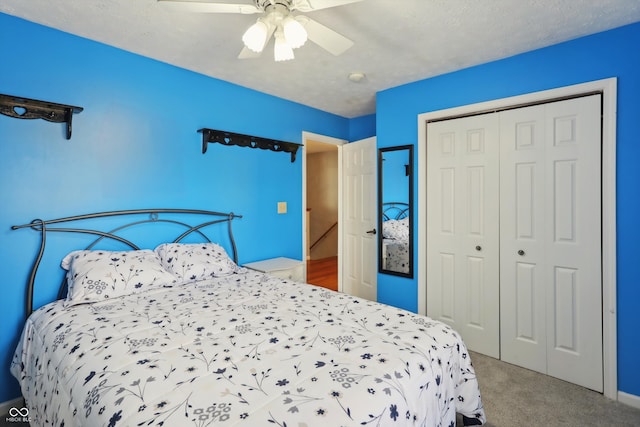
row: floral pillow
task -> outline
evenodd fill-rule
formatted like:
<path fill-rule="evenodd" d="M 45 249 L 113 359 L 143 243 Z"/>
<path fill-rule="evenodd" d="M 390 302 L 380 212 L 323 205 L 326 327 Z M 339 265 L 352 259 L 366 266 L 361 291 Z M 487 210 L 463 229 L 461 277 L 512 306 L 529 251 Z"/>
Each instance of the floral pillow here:
<path fill-rule="evenodd" d="M 196 243 L 192 244 L 174 243 L 161 244 L 156 248 L 156 252 L 161 259 L 163 267 L 175 275 L 184 283 L 188 283 L 210 278 L 226 276 L 238 272 L 239 268 L 236 263 L 231 260 L 223 247 L 214 243 Z"/>
<path fill-rule="evenodd" d="M 409 234 L 409 226 L 408 217 L 400 220 L 388 220 L 383 223 L 383 231 L 382 229 L 383 238 L 399 240 L 408 240 Z"/>
<path fill-rule="evenodd" d="M 164 269 L 156 253 L 150 250 L 122 251 L 81 250 L 69 253 L 63 260 L 61 264 L 67 272 L 67 280 L 68 290 L 66 304 L 71 305 L 95 302 L 141 292 L 152 289 L 170 286 L 176 282 L 176 278 L 169 272 Z"/>

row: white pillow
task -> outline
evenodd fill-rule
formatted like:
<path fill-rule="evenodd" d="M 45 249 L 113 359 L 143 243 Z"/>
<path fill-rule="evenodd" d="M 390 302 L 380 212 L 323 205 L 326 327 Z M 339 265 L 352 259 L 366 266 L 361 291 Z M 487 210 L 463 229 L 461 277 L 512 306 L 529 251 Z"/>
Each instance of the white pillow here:
<path fill-rule="evenodd" d="M 67 272 L 67 282 L 68 288 L 66 305 L 72 305 L 100 301 L 162 287 L 172 286 L 177 280 L 172 274 L 164 269 L 156 253 L 150 250 L 121 251 L 81 250 L 69 253 L 63 260 L 61 264 Z"/>
<path fill-rule="evenodd" d="M 192 244 L 176 243 L 160 244 L 155 250 L 161 260 L 163 267 L 175 275 L 184 283 L 188 283 L 210 278 L 226 276 L 237 272 L 239 268 L 236 263 L 231 260 L 223 247 L 214 243 L 196 243 Z"/>

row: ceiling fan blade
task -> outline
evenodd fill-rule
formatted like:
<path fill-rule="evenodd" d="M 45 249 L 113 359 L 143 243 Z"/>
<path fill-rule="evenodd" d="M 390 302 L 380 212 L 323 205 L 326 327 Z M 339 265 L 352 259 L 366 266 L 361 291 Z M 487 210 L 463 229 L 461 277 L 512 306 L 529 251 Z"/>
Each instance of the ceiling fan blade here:
<path fill-rule="evenodd" d="M 176 10 L 188 12 L 211 13 L 234 13 L 247 14 L 262 13 L 263 11 L 257 8 L 255 5 L 247 4 L 219 3 L 203 1 L 173 0 L 156 0 L 160 3 L 168 7 Z"/>
<path fill-rule="evenodd" d="M 300 15 L 295 18 L 306 28 L 309 40 L 310 40 L 331 53 L 336 56 L 340 55 L 350 48 L 354 43 L 349 39 L 329 28 L 305 16 Z"/>
<path fill-rule="evenodd" d="M 294 0 L 292 6 L 291 10 L 297 10 L 303 12 L 307 12 L 340 6 L 352 3 L 359 2 L 363 0 Z"/>

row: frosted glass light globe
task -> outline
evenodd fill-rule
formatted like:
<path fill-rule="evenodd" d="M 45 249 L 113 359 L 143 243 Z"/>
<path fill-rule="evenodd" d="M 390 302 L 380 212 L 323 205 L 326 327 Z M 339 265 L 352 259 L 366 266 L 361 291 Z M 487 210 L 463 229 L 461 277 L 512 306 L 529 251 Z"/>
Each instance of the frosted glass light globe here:
<path fill-rule="evenodd" d="M 242 37 L 243 42 L 247 48 L 255 52 L 260 53 L 264 48 L 266 41 L 268 33 L 268 26 L 260 19 L 255 23 L 246 31 Z"/>
<path fill-rule="evenodd" d="M 303 25 L 290 15 L 285 18 L 283 22 L 283 26 L 284 38 L 291 48 L 298 48 L 304 45 L 307 40 L 307 33 Z"/>
<path fill-rule="evenodd" d="M 283 61 L 290 60 L 294 59 L 294 55 L 292 47 L 286 41 L 282 32 L 278 31 L 275 35 L 274 57 L 275 61 Z"/>

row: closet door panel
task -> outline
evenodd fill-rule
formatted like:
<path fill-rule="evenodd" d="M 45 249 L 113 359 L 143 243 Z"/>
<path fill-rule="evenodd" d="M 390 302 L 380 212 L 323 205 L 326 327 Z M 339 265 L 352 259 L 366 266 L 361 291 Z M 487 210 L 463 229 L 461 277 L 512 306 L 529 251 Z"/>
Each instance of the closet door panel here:
<path fill-rule="evenodd" d="M 469 349 L 495 357 L 499 357 L 499 249 L 498 226 L 499 204 L 497 119 L 495 114 L 491 114 L 444 121 L 429 124 L 427 131 L 427 203 L 429 211 L 427 218 L 427 314 L 433 318 L 449 323 L 460 333 Z"/>
<path fill-rule="evenodd" d="M 460 317 L 456 315 L 458 302 L 456 300 L 457 265 L 458 261 L 456 232 L 459 227 L 456 214 L 456 192 L 458 176 L 458 166 L 459 162 L 456 156 L 459 136 L 450 130 L 441 128 L 434 136 L 429 147 L 429 165 L 430 175 L 428 181 L 428 194 L 432 195 L 429 201 L 431 207 L 428 224 L 428 231 L 430 238 L 437 239 L 428 251 L 428 282 L 433 284 L 428 290 L 428 312 L 431 317 L 443 321 L 458 330 Z"/>
<path fill-rule="evenodd" d="M 544 206 L 545 164 L 544 160 L 545 116 L 544 105 L 511 110 L 500 113 L 500 204 L 500 261 L 501 356 L 502 360 L 546 374 L 546 319 L 544 275 Z"/>
<path fill-rule="evenodd" d="M 552 334 L 553 340 L 553 347 L 558 351 L 568 352 L 576 354 L 578 352 L 577 339 L 576 335 L 579 328 L 576 323 L 578 310 L 577 303 L 577 269 L 561 267 L 555 266 L 554 271 L 553 292 L 552 296 L 555 302 L 553 316 L 554 314 L 555 321 L 553 325 L 554 329 Z"/>
<path fill-rule="evenodd" d="M 547 132 L 546 166 L 549 170 L 545 190 L 548 194 L 545 215 L 549 223 L 545 251 L 548 265 L 546 274 L 548 318 L 547 331 L 548 361 L 548 374 L 600 392 L 603 388 L 602 346 L 601 197 L 601 121 L 601 95 L 594 95 L 546 105 L 546 128 Z"/>
<path fill-rule="evenodd" d="M 477 328 L 480 330 L 486 329 L 485 315 L 485 306 L 479 303 L 482 299 L 483 293 L 487 285 L 484 281 L 485 277 L 484 271 L 485 263 L 484 257 L 472 256 L 467 257 L 465 288 L 464 286 L 464 298 L 466 298 L 465 304 L 468 308 L 466 315 L 467 327 Z"/>
<path fill-rule="evenodd" d="M 442 285 L 439 287 L 440 293 L 437 303 L 440 313 L 440 319 L 454 326 L 456 321 L 455 310 L 456 301 L 455 294 L 456 288 L 455 283 L 456 279 L 455 266 L 455 254 L 451 253 L 439 252 L 439 274 L 440 272 L 439 282 Z"/>
<path fill-rule="evenodd" d="M 535 264 L 525 263 L 520 262 L 516 263 L 515 290 L 515 304 L 516 316 L 515 333 L 516 339 L 529 342 L 535 344 L 540 333 L 536 320 L 537 317 L 534 312 L 534 307 L 531 303 L 535 296 L 537 267 Z"/>

